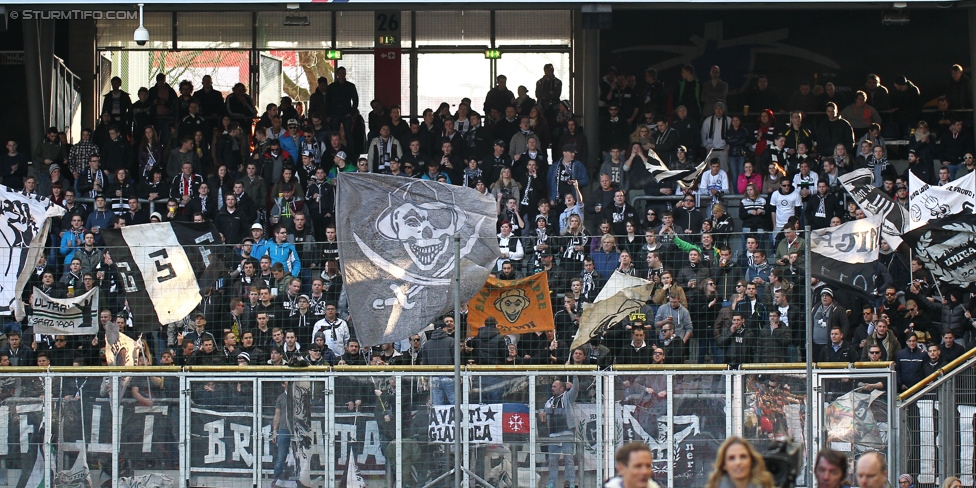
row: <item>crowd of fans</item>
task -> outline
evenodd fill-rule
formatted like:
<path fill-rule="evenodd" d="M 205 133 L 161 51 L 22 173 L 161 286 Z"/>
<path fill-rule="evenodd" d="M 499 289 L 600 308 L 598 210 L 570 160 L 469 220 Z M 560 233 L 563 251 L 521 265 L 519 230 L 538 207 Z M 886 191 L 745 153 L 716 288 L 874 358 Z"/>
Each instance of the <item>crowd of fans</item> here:
<path fill-rule="evenodd" d="M 335 177 L 340 172 L 372 172 L 469 186 L 497 201 L 499 243 L 503 256 L 494 272 L 502 280 L 547 270 L 557 330 L 505 337 L 489 324 L 465 342 L 463 361 L 484 364 L 558 364 L 745 363 L 801 360 L 811 340 L 816 360 L 880 359 L 898 361 L 900 388 L 909 386 L 971 344 L 973 296 L 935 281 L 922 264 L 883 244 L 873 296 L 862 298 L 803 279 L 805 225 L 818 229 L 865 217 L 846 196 L 837 177 L 857 168 L 870 168 L 876 186 L 907 207 L 908 172 L 939 186 L 974 169 L 972 135 L 955 109 L 971 107 L 969 76 L 955 64 L 934 113 L 923 115 L 921 90 L 902 76 L 890 91 L 872 74 L 850 100 L 833 86 L 802 85 L 783 104 L 764 76 L 741 100 L 754 119 L 727 111 L 728 86 L 715 66 L 701 82 L 687 65 L 676 83 L 666 85 L 652 68 L 643 73 L 644 84 L 612 68 L 601 79 L 599 141 L 588 141 L 550 64 L 532 90 L 520 85 L 514 94 L 501 74 L 479 111 L 465 98 L 453 113 L 447 102 L 408 122 L 398 106 L 386 107 L 374 100 L 363 118 L 356 88 L 339 66 L 332 82 L 322 77 L 306 105 L 284 97 L 260 114 L 241 83 L 225 98 L 206 75 L 198 91 L 188 79 L 178 82 L 178 94 L 162 74 L 133 101 L 116 77 L 103 99 L 100 122 L 71 146 L 54 127 L 29 156 L 10 140 L 0 162 L 3 184 L 32 197 L 49 198 L 67 212 L 53 227 L 49 250 L 37 264 L 24 298 L 29 308 L 33 285 L 54 297 L 73 296 L 99 286 L 103 326 L 116 321 L 124 332 L 132 327 L 128 304 L 100 230 L 150 222 L 186 221 L 213 222 L 225 246 L 220 255 L 233 271 L 205 294 L 196 312 L 143 338 L 154 357 L 178 364 L 450 364 L 454 315 L 440 318 L 426 332 L 393 344 L 359 345 L 348 317 L 337 248 Z M 585 303 L 592 302 L 615 271 L 651 280 L 655 286 L 641 310 L 620 323 L 607 324 L 581 347 L 570 351 Z M 2 353 L 15 365 L 35 364 L 42 352 L 54 365 L 99 364 L 104 337 L 44 337 L 31 334 L 25 323 L 4 325 L 8 343 Z M 672 169 L 692 168 L 706 156 L 709 166 L 694 186 L 655 180 L 649 167 L 662 163 Z M 899 174 L 890 160 L 884 137 L 907 138 L 908 169 Z M 629 198 L 639 194 L 660 197 L 637 209 Z M 804 337 L 806 314 L 814 314 L 814 337 Z M 471 337 L 464 309 L 458 333 Z M 590 143 L 599 147 L 599 159 L 588 159 Z"/>

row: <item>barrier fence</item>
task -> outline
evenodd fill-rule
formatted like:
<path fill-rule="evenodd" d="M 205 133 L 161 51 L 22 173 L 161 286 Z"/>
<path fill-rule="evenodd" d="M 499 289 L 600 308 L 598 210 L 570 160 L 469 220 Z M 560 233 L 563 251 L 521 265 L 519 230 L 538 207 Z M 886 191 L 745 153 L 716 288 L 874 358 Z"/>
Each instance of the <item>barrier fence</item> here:
<path fill-rule="evenodd" d="M 97 368 L 14 369 L 1 380 L 0 457 L 8 484 L 22 486 L 32 477 L 48 486 L 67 486 L 89 479 L 93 486 L 180 486 L 213 487 L 271 486 L 274 480 L 311 486 L 450 486 L 454 435 L 461 435 L 465 486 L 538 487 L 568 480 L 580 486 L 594 486 L 613 475 L 613 450 L 630 439 L 647 441 L 654 453 L 654 478 L 664 486 L 704 486 L 720 443 L 729 435 L 743 435 L 763 450 L 775 436 L 789 436 L 813 449 L 828 446 L 845 452 L 853 459 L 867 450 L 881 450 L 891 457 L 894 444 L 888 442 L 895 405 L 888 395 L 895 384 L 891 364 L 819 365 L 813 374 L 815 412 L 806 415 L 807 380 L 801 364 L 762 365 L 746 370 L 729 370 L 722 366 L 680 369 L 651 366 L 623 371 L 596 371 L 591 368 L 540 369 L 467 367 L 462 373 L 461 428 L 458 434 L 448 391 L 454 392 L 451 368 L 288 368 L 250 367 L 133 368 L 125 371 Z M 804 441 L 806 420 L 814 422 L 812 444 Z M 803 469 L 797 486 L 810 486 Z M 566 388 L 562 404 L 551 400 Z"/>
<path fill-rule="evenodd" d="M 974 466 L 976 462 L 976 441 L 974 437 L 974 422 L 976 418 L 976 357 L 975 350 L 969 352 L 911 389 L 902 394 L 898 407 L 899 431 L 901 435 L 897 440 L 898 464 L 905 467 L 905 472 L 916 474 L 916 487 L 939 487 L 950 476 L 958 477 L 964 487 L 973 486 L 976 481 Z"/>

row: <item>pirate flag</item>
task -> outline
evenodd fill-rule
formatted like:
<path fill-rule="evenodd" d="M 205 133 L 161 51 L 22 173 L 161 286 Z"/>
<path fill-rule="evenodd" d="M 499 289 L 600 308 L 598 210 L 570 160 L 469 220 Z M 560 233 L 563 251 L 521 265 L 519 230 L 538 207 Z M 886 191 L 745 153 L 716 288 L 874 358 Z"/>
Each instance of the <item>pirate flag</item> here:
<path fill-rule="evenodd" d="M 424 180 L 406 180 L 400 177 L 362 173 L 342 173 L 338 179 L 337 234 L 341 236 L 338 248 L 352 319 L 357 326 L 356 335 L 365 347 L 400 340 L 420 331 L 436 317 L 453 309 L 455 288 L 452 284 L 456 265 L 461 267 L 460 302 L 467 302 L 482 288 L 493 264 L 501 256 L 495 231 L 495 201 L 472 189 Z M 454 235 L 460 236 L 460 263 L 455 262 Z"/>

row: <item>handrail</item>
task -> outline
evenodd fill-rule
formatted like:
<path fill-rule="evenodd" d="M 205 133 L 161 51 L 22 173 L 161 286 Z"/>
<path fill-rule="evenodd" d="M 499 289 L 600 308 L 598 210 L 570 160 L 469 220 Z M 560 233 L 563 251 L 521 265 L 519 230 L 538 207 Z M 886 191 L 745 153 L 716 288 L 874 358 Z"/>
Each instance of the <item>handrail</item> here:
<path fill-rule="evenodd" d="M 898 400 L 903 402 L 920 391 L 926 388 L 941 377 L 955 371 L 957 367 L 967 362 L 974 357 L 976 357 L 976 349 L 970 349 L 961 356 L 934 372 L 899 395 Z"/>
<path fill-rule="evenodd" d="M 703 364 L 699 365 L 693 364 L 651 364 L 647 365 L 633 364 L 628 365 L 612 365 L 612 371 L 704 371 L 723 371 L 728 370 L 728 365 L 724 364 Z"/>

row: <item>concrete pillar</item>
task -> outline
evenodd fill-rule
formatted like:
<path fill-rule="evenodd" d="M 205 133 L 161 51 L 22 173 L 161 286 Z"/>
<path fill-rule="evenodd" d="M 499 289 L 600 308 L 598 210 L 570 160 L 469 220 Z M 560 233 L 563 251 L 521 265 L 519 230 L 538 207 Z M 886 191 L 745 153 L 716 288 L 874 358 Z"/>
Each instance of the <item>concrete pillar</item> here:
<path fill-rule="evenodd" d="M 39 20 L 23 20 L 24 53 L 25 72 L 26 80 L 26 94 L 28 105 L 28 120 L 30 136 L 30 146 L 23 151 L 28 154 L 32 154 L 34 148 L 44 137 L 48 113 L 45 109 L 44 98 L 45 89 L 42 85 L 42 73 L 45 69 L 50 72 L 50 58 L 42 58 L 40 46 L 39 27 Z"/>
<path fill-rule="evenodd" d="M 78 20 L 70 22 L 69 29 L 69 46 L 67 66 L 80 80 L 81 123 L 82 127 L 94 128 L 99 109 L 100 98 L 97 69 L 99 65 L 96 50 L 96 25 L 94 20 Z M 80 139 L 80 134 L 73 134 L 76 138 L 75 142 Z M 101 76 L 110 76 L 110 73 L 102 73 Z M 137 94 L 131 94 L 134 100 Z"/>
<path fill-rule="evenodd" d="M 582 38 L 582 45 L 577 45 L 574 52 L 577 53 L 576 60 L 574 67 L 575 88 L 577 100 L 575 110 L 577 114 L 582 113 L 584 131 L 589 142 L 589 152 L 586 156 L 588 161 L 596 161 L 600 158 L 599 131 L 600 118 L 599 107 L 600 46 L 599 38 L 601 30 L 593 29 L 577 30 L 582 34 L 576 38 Z M 578 55 L 582 51 L 582 56 Z"/>

